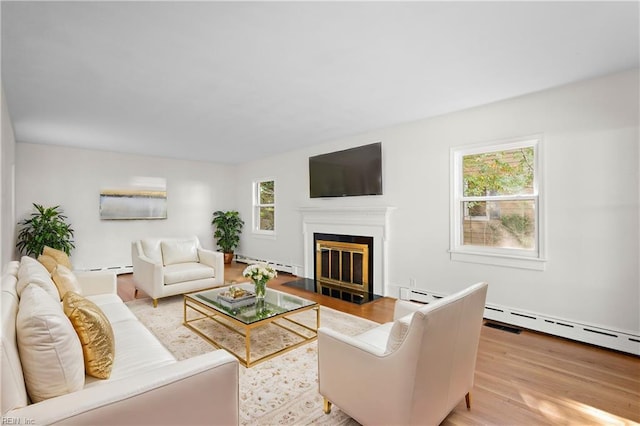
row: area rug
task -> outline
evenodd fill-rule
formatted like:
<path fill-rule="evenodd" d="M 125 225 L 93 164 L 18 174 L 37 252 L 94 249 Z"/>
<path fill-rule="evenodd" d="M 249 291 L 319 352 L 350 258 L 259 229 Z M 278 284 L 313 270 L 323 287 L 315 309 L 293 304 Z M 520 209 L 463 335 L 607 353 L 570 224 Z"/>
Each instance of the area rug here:
<path fill-rule="evenodd" d="M 317 342 L 314 341 L 250 368 L 240 367 L 239 393 L 240 397 L 240 425 L 358 425 L 334 404 L 331 414 L 325 415 L 322 410 L 322 397 L 318 394 L 317 371 Z M 174 296 L 160 300 L 156 309 L 148 298 L 127 302 L 127 305 L 146 327 L 150 329 L 178 360 L 185 359 L 217 349 L 192 331 L 182 325 L 183 317 L 183 296 Z M 321 306 L 321 326 L 337 330 L 348 335 L 354 335 L 374 327 L 377 323 Z M 260 356 L 260 352 L 276 345 L 290 344 L 296 340 L 290 334 L 283 332 L 277 325 L 256 329 L 252 334 L 252 354 L 256 347 L 256 356 Z M 200 321 L 202 332 L 215 334 L 217 338 L 228 337 L 223 343 L 233 348 L 244 348 L 244 341 L 212 321 Z M 296 315 L 296 320 L 309 325 L 315 324 L 315 311 L 308 311 Z"/>

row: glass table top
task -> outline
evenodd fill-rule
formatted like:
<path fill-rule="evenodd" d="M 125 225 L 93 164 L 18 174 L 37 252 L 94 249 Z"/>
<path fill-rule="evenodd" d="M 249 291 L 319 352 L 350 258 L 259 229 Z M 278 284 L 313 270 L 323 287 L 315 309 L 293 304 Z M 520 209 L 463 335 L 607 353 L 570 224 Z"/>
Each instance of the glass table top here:
<path fill-rule="evenodd" d="M 314 301 L 304 299 L 300 297 L 267 288 L 264 302 L 253 302 L 245 306 L 233 307 L 225 306 L 219 296 L 228 291 L 229 287 L 222 287 L 214 289 L 188 294 L 184 294 L 186 298 L 196 301 L 246 324 L 250 324 L 282 314 L 317 305 Z M 234 287 L 254 292 L 254 285 L 251 283 L 233 284 Z"/>

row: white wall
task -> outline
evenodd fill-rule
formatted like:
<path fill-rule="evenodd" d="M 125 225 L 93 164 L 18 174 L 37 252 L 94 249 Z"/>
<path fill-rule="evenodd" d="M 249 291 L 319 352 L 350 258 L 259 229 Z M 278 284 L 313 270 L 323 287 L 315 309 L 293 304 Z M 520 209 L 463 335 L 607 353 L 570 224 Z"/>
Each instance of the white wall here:
<path fill-rule="evenodd" d="M 247 223 L 238 253 L 294 265 L 303 265 L 301 206 L 393 206 L 389 246 L 390 266 L 388 287 L 394 292 L 415 277 L 418 288 L 447 294 L 479 280 L 491 283 L 487 302 L 635 334 L 640 333 L 639 196 L 638 69 L 455 113 L 367 133 L 233 167 L 216 164 L 182 161 L 20 143 L 16 144 L 16 221 L 30 213 L 32 202 L 49 205 L 61 204 L 76 231 L 76 246 L 72 259 L 78 268 L 130 265 L 129 241 L 146 236 L 198 235 L 206 247 L 213 247 L 210 222 L 213 210 L 237 208 Z M 450 261 L 449 255 L 449 151 L 452 146 L 530 135 L 543 134 L 545 169 L 548 261 L 544 272 Z M 320 200 L 308 199 L 308 156 L 378 141 L 383 141 L 384 196 Z M 135 175 L 167 178 L 169 204 L 167 221 L 100 221 L 98 214 L 99 190 L 122 184 Z M 277 188 L 276 238 L 257 237 L 250 232 L 252 179 L 274 177 Z M 5 136 L 3 132 L 3 188 L 6 175 L 4 160 Z M 3 191 L 3 229 L 6 209 Z"/>
<path fill-rule="evenodd" d="M 303 258 L 301 215 L 297 210 L 300 206 L 385 205 L 396 207 L 391 219 L 389 284 L 397 297 L 397 287 L 408 287 L 410 278 L 416 278 L 418 288 L 447 294 L 478 281 L 490 282 L 488 302 L 495 304 L 636 334 L 640 333 L 639 246 L 639 208 L 638 73 L 637 69 L 443 116 L 376 131 L 241 165 L 236 171 L 238 207 L 243 217 L 251 218 L 251 181 L 256 178 L 273 177 L 276 181 L 277 200 L 276 239 L 254 237 L 246 228 L 242 238 L 242 254 L 302 266 Z M 453 146 L 532 135 L 543 134 L 547 231 L 547 261 L 545 272 L 451 261 L 449 254 L 449 152 Z M 312 155 L 369 143 L 383 142 L 384 196 L 341 199 L 309 200 L 308 195 L 307 158 Z"/>
<path fill-rule="evenodd" d="M 1 136 L 0 159 L 0 241 L 2 242 L 0 246 L 0 261 L 3 266 L 13 258 L 15 235 L 15 228 L 14 201 L 13 197 L 14 181 L 15 142 L 13 128 L 8 111 L 4 94 L 4 89 L 1 89 Z"/>
<path fill-rule="evenodd" d="M 74 268 L 83 269 L 126 266 L 132 264 L 130 246 L 132 240 L 148 237 L 198 236 L 204 248 L 214 248 L 213 229 L 210 223 L 214 210 L 235 208 L 235 198 L 232 168 L 226 165 L 204 162 L 185 161 L 24 143 L 16 143 L 16 220 L 21 220 L 31 213 L 33 203 L 49 206 L 60 205 L 75 231 L 75 248 L 71 258 Z M 120 189 L 131 184 L 133 177 L 159 177 L 167 179 L 167 220 L 99 220 L 99 194 L 102 189 Z"/>

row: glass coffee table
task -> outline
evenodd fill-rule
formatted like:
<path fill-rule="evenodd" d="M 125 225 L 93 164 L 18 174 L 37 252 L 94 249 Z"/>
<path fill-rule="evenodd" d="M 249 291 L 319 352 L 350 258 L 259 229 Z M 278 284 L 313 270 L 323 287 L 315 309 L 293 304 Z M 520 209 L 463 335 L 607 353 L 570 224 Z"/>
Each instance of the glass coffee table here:
<path fill-rule="evenodd" d="M 317 339 L 317 331 L 320 325 L 320 311 L 318 303 L 289 294 L 271 289 L 267 289 L 264 301 L 254 302 L 245 306 L 235 307 L 229 307 L 222 304 L 219 296 L 228 291 L 229 287 L 222 287 L 214 289 L 184 294 L 184 319 L 183 324 L 217 347 L 223 348 L 236 356 L 242 365 L 249 367 L 301 346 Z M 282 347 L 277 347 L 254 359 L 251 358 L 251 334 L 254 329 L 266 326 L 270 324 L 277 326 L 286 332 L 296 335 L 296 341 Z M 200 321 L 214 321 L 223 326 L 227 330 L 244 337 L 244 351 L 224 342 L 222 338 L 214 336 L 205 332 L 199 327 L 195 323 Z M 305 324 L 291 317 L 308 310 L 315 310 L 315 324 Z M 254 292 L 254 286 L 251 282 L 233 285 L 250 292 Z"/>

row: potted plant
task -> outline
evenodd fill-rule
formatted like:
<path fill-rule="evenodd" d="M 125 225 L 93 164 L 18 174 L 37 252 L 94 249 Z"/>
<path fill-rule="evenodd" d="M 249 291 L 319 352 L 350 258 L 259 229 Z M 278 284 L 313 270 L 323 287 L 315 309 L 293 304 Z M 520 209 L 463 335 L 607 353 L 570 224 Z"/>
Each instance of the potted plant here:
<path fill-rule="evenodd" d="M 238 211 L 215 211 L 213 215 L 212 225 L 216 227 L 214 235 L 217 241 L 217 245 L 224 254 L 224 263 L 231 263 L 234 253 L 234 249 L 239 245 L 239 236 L 242 231 L 242 227 L 245 223 L 240 217 Z"/>
<path fill-rule="evenodd" d="M 18 234 L 16 246 L 20 253 L 30 256 L 36 257 L 41 254 L 45 246 L 64 251 L 68 256 L 74 247 L 73 240 L 74 231 L 66 221 L 67 217 L 59 210 L 61 206 L 47 207 L 33 203 L 36 211 L 31 214 L 30 218 L 25 219 L 18 223 L 21 227 Z"/>

